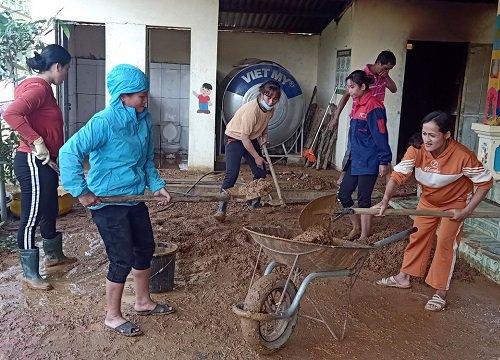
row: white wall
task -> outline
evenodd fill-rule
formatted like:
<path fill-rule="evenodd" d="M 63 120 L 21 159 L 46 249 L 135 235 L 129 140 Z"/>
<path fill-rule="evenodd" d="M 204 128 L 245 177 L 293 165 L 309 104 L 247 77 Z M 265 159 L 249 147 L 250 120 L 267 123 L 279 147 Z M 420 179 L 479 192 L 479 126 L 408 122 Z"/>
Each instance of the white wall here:
<path fill-rule="evenodd" d="M 398 64 L 390 73 L 399 88 L 397 94 L 387 93 L 385 104 L 387 111 L 390 142 L 394 154 L 396 153 L 400 119 L 406 48 L 407 40 L 483 43 L 491 43 L 492 41 L 497 11 L 497 4 L 483 4 L 404 0 L 355 0 L 338 25 L 332 22 L 322 34 L 320 45 L 320 61 L 326 62 L 318 67 L 320 71 L 335 69 L 335 54 L 327 55 L 334 49 L 341 49 L 343 45 L 352 48 L 351 70 L 361 69 L 368 63 L 372 63 L 380 51 L 388 49 L 394 52 Z M 346 145 L 348 112 L 347 108 L 342 114 L 336 150 L 335 163 L 339 167 Z M 332 91 L 328 88 L 323 82 L 318 90 L 321 94 L 322 105 L 326 104 L 325 93 Z M 343 44 L 341 33 L 350 34 L 350 43 Z M 318 80 L 326 75 L 320 73 Z M 423 64 L 423 66 L 432 66 L 432 64 Z M 350 103 L 345 107 L 350 109 Z M 334 79 L 333 73 L 330 78 Z"/>
<path fill-rule="evenodd" d="M 106 27 L 106 68 L 109 72 L 109 66 L 119 62 L 132 61 L 141 68 L 145 69 L 146 59 L 146 26 L 161 27 L 190 28 L 191 34 L 190 65 L 191 63 L 190 91 L 197 90 L 202 82 L 216 83 L 218 0 L 166 0 L 162 1 L 152 0 L 143 0 L 139 2 L 131 0 L 112 1 L 92 0 L 46 0 L 32 2 L 31 14 L 39 18 L 48 18 L 57 13 L 59 19 L 74 21 L 96 23 L 104 23 Z M 191 102 L 189 112 L 189 138 L 197 141 L 189 141 L 189 152 L 188 165 L 190 169 L 213 170 L 215 154 L 215 112 L 208 114 L 197 114 L 197 102 Z M 128 37 L 131 46 L 124 44 Z M 212 94 L 214 100 L 216 95 L 214 90 Z"/>
<path fill-rule="evenodd" d="M 233 66 L 245 59 L 250 58 L 273 61 L 286 68 L 296 79 L 299 83 L 304 94 L 304 98 L 307 106 L 314 87 L 317 83 L 317 76 L 319 35 L 299 35 L 275 34 L 249 33 L 233 33 L 232 32 L 219 32 L 219 47 L 217 61 L 218 80 L 222 81 L 225 76 L 233 70 Z"/>
<path fill-rule="evenodd" d="M 336 56 L 338 50 L 347 49 L 352 49 L 353 53 L 355 50 L 352 45 L 353 15 L 352 6 L 345 13 L 339 23 L 332 22 L 321 34 L 319 52 L 318 75 L 318 93 L 317 102 L 322 108 L 326 107 L 335 87 L 336 71 Z M 338 135 L 336 144 L 335 161 L 336 166 L 340 167 L 347 143 L 347 138 L 349 123 L 346 119 L 345 121 L 339 121 L 338 130 Z M 343 115 L 349 112 L 351 105 L 350 101 L 346 106 L 346 110 L 344 110 Z M 334 98 L 334 103 L 337 105 L 340 99 L 340 94 Z"/>

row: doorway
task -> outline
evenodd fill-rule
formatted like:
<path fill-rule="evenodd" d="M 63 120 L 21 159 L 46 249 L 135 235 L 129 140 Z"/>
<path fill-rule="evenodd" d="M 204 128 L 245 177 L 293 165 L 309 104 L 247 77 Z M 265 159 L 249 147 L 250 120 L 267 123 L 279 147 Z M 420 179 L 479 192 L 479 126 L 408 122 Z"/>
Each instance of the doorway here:
<path fill-rule="evenodd" d="M 411 135 L 421 130 L 421 121 L 425 115 L 434 110 L 440 110 L 447 111 L 455 121 L 455 128 L 457 128 L 456 122 L 459 117 L 461 92 L 463 87 L 465 69 L 467 61 L 468 43 L 448 42 L 416 41 L 408 41 L 407 46 L 405 72 L 398 144 L 397 163 L 401 160 L 408 146 L 408 141 Z"/>

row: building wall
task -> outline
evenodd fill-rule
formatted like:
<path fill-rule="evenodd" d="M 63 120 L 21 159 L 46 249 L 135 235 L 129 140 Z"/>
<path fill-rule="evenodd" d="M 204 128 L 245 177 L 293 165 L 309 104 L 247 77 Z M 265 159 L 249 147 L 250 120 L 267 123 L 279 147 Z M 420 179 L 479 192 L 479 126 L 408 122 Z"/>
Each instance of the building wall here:
<path fill-rule="evenodd" d="M 338 50 L 353 48 L 352 44 L 353 22 L 354 20 L 353 7 L 349 7 L 339 23 L 332 22 L 321 34 L 319 52 L 318 75 L 318 104 L 323 107 L 326 107 L 335 87 L 336 71 L 336 56 Z M 347 135 L 349 124 L 348 120 L 343 118 L 343 120 L 339 121 L 335 155 L 335 164 L 340 169 L 347 142 Z M 344 116 L 349 113 L 350 103 L 348 103 L 343 113 Z M 334 98 L 334 103 L 338 104 L 341 96 L 339 95 Z"/>
<path fill-rule="evenodd" d="M 217 65 L 218 81 L 222 81 L 225 76 L 232 71 L 235 65 L 246 59 L 254 58 L 273 61 L 286 68 L 298 81 L 304 94 L 305 101 L 308 103 L 315 85 L 317 84 L 317 76 L 319 36 L 278 34 L 243 33 L 219 32 Z"/>
<path fill-rule="evenodd" d="M 372 63 L 379 52 L 386 49 L 393 51 L 397 59 L 397 65 L 390 73 L 399 88 L 396 94 L 388 93 L 385 103 L 388 117 L 390 142 L 394 154 L 397 149 L 397 140 L 399 129 L 406 48 L 406 40 L 462 42 L 485 44 L 492 43 L 497 8 L 497 4 L 488 4 L 460 3 L 407 0 L 356 0 L 337 25 L 333 21 L 321 35 L 320 46 L 320 62 L 318 80 L 323 77 L 327 69 L 335 69 L 335 55 L 334 50 L 348 47 L 352 48 L 351 70 L 360 69 L 367 63 Z M 340 166 L 342 157 L 346 147 L 348 110 L 342 112 L 340 121 L 335 160 L 336 165 Z M 323 94 L 320 98 L 324 106 L 327 94 L 332 90 L 322 82 L 318 90 Z M 350 101 L 345 108 L 350 109 Z M 432 64 L 423 64 L 423 66 L 432 66 Z M 351 41 L 343 41 L 344 38 Z M 330 78 L 334 79 L 333 73 Z"/>
<path fill-rule="evenodd" d="M 145 70 L 147 57 L 146 50 L 147 26 L 190 29 L 190 91 L 199 90 L 200 84 L 206 83 L 216 84 L 217 36 L 218 0 L 187 0 L 183 1 L 167 0 L 162 1 L 144 0 L 139 3 L 131 0 L 112 1 L 89 0 L 84 2 L 77 0 L 47 0 L 33 2 L 31 13 L 40 18 L 50 17 L 57 13 L 59 19 L 73 21 L 105 24 L 106 62 L 106 73 L 117 63 L 127 61 Z M 189 152 L 188 165 L 190 169 L 213 170 L 215 154 L 215 112 L 208 114 L 197 114 L 197 102 L 191 102 L 189 112 L 189 138 L 197 140 L 189 142 Z M 214 88 L 212 96 L 216 96 Z"/>
<path fill-rule="evenodd" d="M 190 64 L 190 31 L 170 29 L 154 28 L 149 30 L 150 62 L 161 63 Z"/>
<path fill-rule="evenodd" d="M 72 34 L 69 40 L 74 44 L 72 55 L 76 58 L 80 58 L 100 60 L 105 59 L 105 28 L 102 23 L 99 25 L 82 25 L 74 26 Z"/>

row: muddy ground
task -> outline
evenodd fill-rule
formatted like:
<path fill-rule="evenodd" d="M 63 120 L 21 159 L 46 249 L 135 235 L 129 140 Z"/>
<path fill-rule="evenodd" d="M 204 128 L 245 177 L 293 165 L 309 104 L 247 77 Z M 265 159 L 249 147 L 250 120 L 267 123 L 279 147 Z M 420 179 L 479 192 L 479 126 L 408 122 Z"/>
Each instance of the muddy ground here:
<path fill-rule="evenodd" d="M 445 311 L 438 313 L 424 312 L 423 305 L 434 292 L 421 281 L 414 281 L 411 290 L 387 289 L 374 285 L 377 278 L 397 272 L 401 262 L 405 241 L 373 252 L 352 290 L 352 305 L 345 338 L 342 342 L 334 340 L 324 326 L 300 316 L 294 332 L 283 349 L 270 356 L 261 356 L 243 341 L 239 319 L 230 308 L 245 298 L 258 250 L 256 244 L 244 234 L 243 226 L 281 226 L 298 229 L 298 218 L 303 205 L 248 210 L 241 204 L 231 204 L 227 221 L 220 225 L 212 217 L 216 206 L 212 203 L 182 203 L 165 210 L 157 205 L 150 205 L 151 216 L 157 242 L 173 242 L 178 245 L 174 291 L 152 295 L 156 301 L 173 303 L 179 311 L 169 316 L 140 317 L 133 314 L 133 287 L 131 281 L 126 284 L 123 309 L 126 316 L 140 326 L 145 334 L 135 338 L 127 338 L 105 330 L 103 324 L 105 310 L 104 283 L 107 261 L 103 245 L 88 212 L 77 204 L 71 213 L 58 219 L 58 228 L 65 233 L 65 251 L 80 261 L 67 268 L 51 270 L 47 275 L 56 289 L 49 292 L 37 292 L 22 287 L 18 279 L 21 271 L 16 253 L 9 251 L 15 232 L 6 230 L 1 233 L 0 290 L 0 359 L 269 359 L 500 359 L 500 287 L 484 278 L 459 258 Z M 346 300 L 345 277 L 317 281 L 309 287 L 301 304 L 300 314 L 316 315 L 309 299 L 321 310 L 324 317 L 338 331 Z M 296 168 L 276 167 L 284 186 L 288 188 L 326 190 L 334 188 L 338 172 Z M 376 234 L 369 240 L 374 241 L 411 226 L 411 219 L 401 217 L 386 217 L 376 220 Z M 162 169 L 163 177 L 197 178 L 198 174 Z M 350 229 L 347 219 L 341 219 L 335 225 L 336 235 L 347 234 Z M 251 180 L 246 172 L 243 178 Z"/>

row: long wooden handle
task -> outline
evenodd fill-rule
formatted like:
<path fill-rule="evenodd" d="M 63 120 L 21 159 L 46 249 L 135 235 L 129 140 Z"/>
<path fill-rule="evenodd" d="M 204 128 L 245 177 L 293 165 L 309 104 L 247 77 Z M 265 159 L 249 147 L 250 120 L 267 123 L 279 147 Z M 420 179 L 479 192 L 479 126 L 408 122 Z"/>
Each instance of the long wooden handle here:
<path fill-rule="evenodd" d="M 386 209 L 383 215 L 406 215 L 425 216 L 444 217 L 449 218 L 454 217 L 452 213 L 448 211 L 431 210 L 407 209 Z M 500 218 L 500 211 L 496 211 L 476 210 L 471 214 L 467 217 L 474 218 Z M 351 208 L 352 214 L 367 215 L 376 215 L 379 213 L 379 209 L 373 208 Z M 347 210 L 346 213 L 350 213 Z"/>
<path fill-rule="evenodd" d="M 134 202 L 156 202 L 165 201 L 165 198 L 161 196 L 145 195 L 131 195 L 127 196 L 99 196 L 99 199 L 104 203 Z M 172 196 L 170 202 L 170 203 L 187 202 L 206 202 L 227 201 L 230 199 L 230 195 L 226 193 L 221 193 L 220 195 L 212 196 Z"/>
<path fill-rule="evenodd" d="M 271 173 L 276 189 L 280 203 L 283 207 L 285 205 L 284 201 L 282 197 L 280 187 L 278 183 L 274 168 L 265 144 L 263 145 L 262 146 L 262 150 L 265 156 L 269 166 Z"/>

